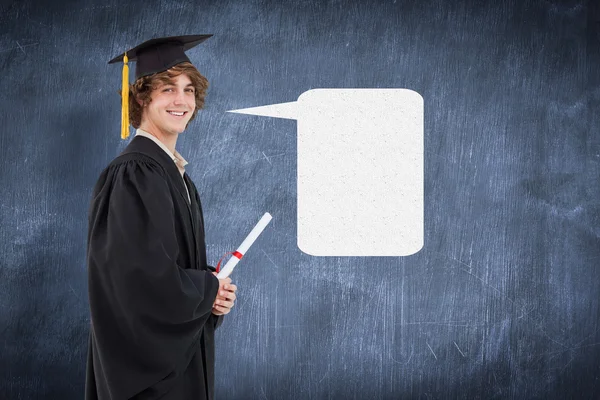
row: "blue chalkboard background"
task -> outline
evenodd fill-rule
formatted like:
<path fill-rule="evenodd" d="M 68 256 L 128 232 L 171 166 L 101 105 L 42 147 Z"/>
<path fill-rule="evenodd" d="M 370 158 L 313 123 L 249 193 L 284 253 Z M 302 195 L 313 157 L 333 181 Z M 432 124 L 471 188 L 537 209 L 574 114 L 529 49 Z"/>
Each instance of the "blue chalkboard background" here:
<path fill-rule="evenodd" d="M 108 59 L 145 40 L 159 36 L 211 33 L 215 36 L 187 54 L 211 83 L 205 108 L 178 141 L 177 148 L 190 163 L 187 169 L 199 188 L 205 211 L 209 260 L 214 264 L 223 253 L 234 249 L 266 210 L 275 218 L 235 272 L 239 301 L 218 332 L 216 392 L 219 399 L 595 399 L 600 397 L 600 69 L 599 5 L 592 1 L 511 0 L 492 2 L 458 1 L 163 1 L 131 0 L 42 2 L 3 0 L 0 10 L 0 255 L 0 399 L 82 399 L 89 320 L 86 262 L 87 213 L 92 188 L 101 170 L 127 146 L 119 137 L 121 67 L 107 64 Z M 314 257 L 302 253 L 296 246 L 296 121 L 225 113 L 229 110 L 292 101 L 311 88 L 408 88 L 419 92 L 425 100 L 425 247 L 410 257 Z"/>

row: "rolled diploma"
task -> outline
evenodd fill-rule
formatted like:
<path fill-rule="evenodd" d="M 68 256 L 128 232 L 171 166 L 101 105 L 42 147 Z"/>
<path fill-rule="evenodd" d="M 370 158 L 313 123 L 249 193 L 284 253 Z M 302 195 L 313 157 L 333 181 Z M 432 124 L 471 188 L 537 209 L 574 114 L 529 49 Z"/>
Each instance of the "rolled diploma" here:
<path fill-rule="evenodd" d="M 241 253 L 242 257 L 266 227 L 273 217 L 267 212 L 266 212 L 237 249 L 237 252 Z M 232 256 L 220 271 L 217 275 L 217 279 L 222 279 L 226 278 L 230 275 L 234 268 L 240 260 L 236 257 Z"/>

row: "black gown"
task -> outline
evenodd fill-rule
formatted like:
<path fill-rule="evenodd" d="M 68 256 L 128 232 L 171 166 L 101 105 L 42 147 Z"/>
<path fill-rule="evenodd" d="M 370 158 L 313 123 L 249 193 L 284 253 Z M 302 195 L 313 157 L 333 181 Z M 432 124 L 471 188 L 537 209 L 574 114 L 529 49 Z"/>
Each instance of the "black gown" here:
<path fill-rule="evenodd" d="M 95 186 L 90 207 L 87 256 L 89 295 L 91 318 L 87 364 L 85 399 L 89 400 L 120 399 L 212 399 L 214 395 L 214 332 L 223 320 L 211 313 L 218 288 L 218 280 L 210 271 L 215 269 L 207 265 L 202 208 L 197 190 L 188 175 L 183 174 L 192 200 L 190 204 L 181 174 L 166 152 L 148 138 L 136 135 L 121 154 L 104 169 Z"/>

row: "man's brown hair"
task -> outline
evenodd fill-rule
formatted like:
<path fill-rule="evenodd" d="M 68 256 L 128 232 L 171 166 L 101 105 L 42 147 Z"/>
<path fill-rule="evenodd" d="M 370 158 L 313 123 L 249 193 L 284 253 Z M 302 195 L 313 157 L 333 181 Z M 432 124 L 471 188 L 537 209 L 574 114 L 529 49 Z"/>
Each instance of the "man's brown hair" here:
<path fill-rule="evenodd" d="M 208 85 L 208 81 L 190 62 L 183 62 L 165 71 L 140 78 L 130 85 L 129 100 L 129 120 L 132 126 L 137 129 L 141 123 L 143 109 L 145 105 L 150 104 L 152 91 L 157 88 L 161 83 L 166 84 L 171 83 L 174 78 L 182 74 L 186 74 L 190 79 L 195 89 L 195 99 L 196 107 L 188 123 L 194 119 L 198 110 L 203 109 L 206 92 Z M 141 106 L 136 99 L 142 102 Z"/>

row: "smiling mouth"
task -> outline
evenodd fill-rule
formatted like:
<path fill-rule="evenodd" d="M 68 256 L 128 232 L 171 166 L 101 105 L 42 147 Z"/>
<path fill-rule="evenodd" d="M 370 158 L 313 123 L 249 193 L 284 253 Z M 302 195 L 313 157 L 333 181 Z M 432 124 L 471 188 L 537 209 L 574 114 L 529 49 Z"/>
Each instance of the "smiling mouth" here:
<path fill-rule="evenodd" d="M 166 111 L 171 115 L 172 115 L 176 117 L 182 117 L 186 115 L 187 113 L 187 111 L 180 112 L 170 111 Z"/>

